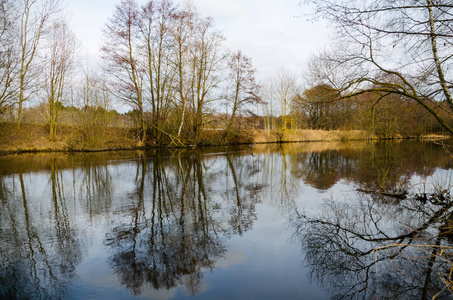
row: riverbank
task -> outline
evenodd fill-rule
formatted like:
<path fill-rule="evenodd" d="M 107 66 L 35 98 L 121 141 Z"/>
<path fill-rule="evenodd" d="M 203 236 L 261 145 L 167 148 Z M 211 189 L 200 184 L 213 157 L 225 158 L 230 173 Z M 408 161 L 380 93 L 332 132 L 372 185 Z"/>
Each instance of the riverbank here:
<path fill-rule="evenodd" d="M 16 123 L 10 123 L 0 122 L 0 155 L 25 152 L 46 152 L 69 151 L 91 151 L 114 150 L 128 150 L 136 148 L 134 134 L 132 130 L 124 128 L 103 128 L 102 133 L 92 138 L 88 139 L 83 136 L 83 130 L 77 127 L 69 126 L 60 126 L 55 141 L 50 141 L 48 130 L 45 125 L 41 125 L 21 124 L 19 129 Z"/>
<path fill-rule="evenodd" d="M 98 130 L 94 136 L 86 137 L 83 128 L 71 126 L 61 126 L 58 131 L 57 137 L 55 141 L 50 141 L 47 129 L 45 125 L 40 125 L 22 124 L 18 129 L 17 124 L 13 123 L 0 122 L 0 155 L 27 152 L 54 152 L 87 151 L 128 150 L 139 149 L 136 145 L 135 130 L 127 128 L 119 128 L 107 127 Z M 379 138 L 364 131 L 357 130 L 345 131 L 336 130 L 332 131 L 318 130 L 289 130 L 283 133 L 276 130 L 251 130 L 246 132 L 238 133 L 233 143 L 270 143 L 293 142 L 345 141 L 374 140 Z M 222 132 L 208 130 L 202 137 L 202 145 L 223 145 L 227 144 L 221 138 Z M 411 138 L 434 139 L 441 139 L 447 137 L 440 135 L 430 135 L 421 137 L 413 137 Z M 166 146 L 164 145 L 155 145 L 151 141 L 148 147 Z M 409 137 L 395 136 L 392 139 L 400 139 Z"/>

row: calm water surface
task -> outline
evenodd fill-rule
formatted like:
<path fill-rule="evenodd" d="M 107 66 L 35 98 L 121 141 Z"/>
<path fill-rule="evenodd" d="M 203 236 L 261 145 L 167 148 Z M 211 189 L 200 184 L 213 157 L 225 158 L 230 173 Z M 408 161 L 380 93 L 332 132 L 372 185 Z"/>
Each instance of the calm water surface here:
<path fill-rule="evenodd" d="M 450 250 L 444 247 L 453 245 L 451 232 L 453 203 L 429 201 L 430 195 L 453 186 L 452 159 L 441 146 L 426 142 L 402 142 L 398 143 L 320 143 L 254 146 L 253 155 L 248 147 L 191 151 L 121 152 L 89 154 L 32 154 L 0 157 L 0 299 L 133 299 L 331 299 L 430 299 L 439 292 L 439 299 L 451 297 L 442 280 L 450 270 Z M 404 200 L 366 191 L 380 191 L 394 194 L 409 193 Z M 416 198 L 427 193 L 428 202 Z M 438 245 L 433 250 L 423 244 Z M 376 247 L 386 247 L 376 253 Z"/>

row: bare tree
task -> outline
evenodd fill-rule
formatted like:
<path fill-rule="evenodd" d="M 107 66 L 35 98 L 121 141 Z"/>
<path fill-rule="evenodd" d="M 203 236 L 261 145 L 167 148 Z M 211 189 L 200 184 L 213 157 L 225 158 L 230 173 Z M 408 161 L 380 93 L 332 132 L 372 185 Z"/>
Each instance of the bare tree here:
<path fill-rule="evenodd" d="M 312 129 L 338 129 L 333 126 L 340 112 L 334 104 L 338 104 L 338 92 L 329 85 L 321 84 L 305 90 L 302 94 L 298 94 L 294 99 L 293 103 L 293 109 L 301 115 L 307 118 L 308 127 Z"/>
<path fill-rule="evenodd" d="M 74 63 L 74 56 L 77 46 L 75 37 L 69 29 L 66 23 L 62 22 L 55 22 L 52 27 L 49 33 L 49 43 L 45 59 L 45 69 L 44 78 L 45 87 L 44 87 L 47 105 L 47 115 L 49 127 L 50 139 L 51 141 L 55 141 L 59 112 L 63 104 L 63 97 L 65 92 L 68 75 Z"/>
<path fill-rule="evenodd" d="M 23 103 L 28 100 L 38 90 L 39 86 L 37 82 L 41 70 L 36 65 L 36 61 L 39 45 L 48 28 L 51 24 L 52 18 L 56 16 L 59 11 L 59 0 L 20 0 L 19 7 L 20 11 L 19 24 L 19 66 L 18 89 L 18 112 L 17 121 L 19 125 L 22 119 Z"/>
<path fill-rule="evenodd" d="M 267 130 L 267 135 L 270 139 L 270 131 L 275 129 L 275 120 L 274 113 L 275 109 L 274 106 L 276 101 L 274 92 L 273 91 L 272 79 L 268 79 L 262 84 L 260 84 L 261 88 L 260 93 L 262 100 L 262 104 L 263 114 L 265 122 L 265 126 Z"/>
<path fill-rule="evenodd" d="M 221 99 L 214 94 L 222 79 L 219 73 L 222 68 L 222 64 L 225 58 L 225 52 L 223 46 L 224 37 L 214 26 L 212 19 L 208 18 L 204 19 L 199 17 L 194 7 L 190 3 L 184 8 L 176 13 L 174 26 L 172 31 L 173 43 L 172 61 L 175 72 L 174 88 L 176 100 L 174 104 L 179 114 L 179 123 L 176 135 L 178 139 L 184 129 L 186 134 L 195 143 L 199 143 L 201 134 L 204 128 L 210 120 L 205 119 L 210 102 Z"/>
<path fill-rule="evenodd" d="M 16 93 L 16 89 L 13 83 L 17 72 L 17 58 L 16 53 L 17 49 L 15 41 L 16 31 L 14 22 L 17 15 L 17 8 L 11 0 L 0 0 L 0 115 L 1 115 L 14 104 L 14 97 Z"/>
<path fill-rule="evenodd" d="M 453 129 L 445 116 L 440 113 L 443 109 L 440 102 L 447 103 L 448 117 L 453 113 L 453 99 L 451 93 L 452 85 L 451 72 L 453 48 L 453 38 L 451 22 L 453 14 L 453 4 L 442 1 L 427 0 L 423 1 L 411 0 L 379 1 L 314 0 L 308 1 L 316 5 L 318 15 L 326 18 L 335 23 L 339 45 L 330 53 L 325 53 L 319 61 L 324 61 L 324 65 L 330 65 L 330 72 L 322 68 L 317 70 L 317 77 L 325 83 L 333 84 L 343 92 L 343 96 L 349 97 L 368 92 L 376 92 L 389 95 L 396 94 L 410 100 L 430 112 L 447 131 L 453 134 Z"/>
<path fill-rule="evenodd" d="M 107 63 L 107 71 L 112 77 L 112 91 L 115 96 L 130 105 L 138 114 L 138 123 L 139 131 L 138 146 L 143 146 L 146 138 L 147 126 L 145 118 L 144 86 L 145 82 L 145 71 L 141 63 L 139 50 L 140 36 L 138 21 L 140 13 L 139 8 L 135 0 L 123 0 L 116 8 L 113 17 L 109 19 L 108 23 L 104 31 L 105 39 L 105 43 L 102 49 L 103 57 Z"/>
<path fill-rule="evenodd" d="M 152 116 L 151 125 L 154 138 L 159 142 L 162 134 L 163 121 L 167 118 L 170 110 L 170 104 L 173 97 L 173 91 L 172 87 L 175 73 L 169 57 L 173 43 L 171 33 L 176 10 L 174 5 L 170 0 L 148 1 L 141 9 L 137 24 L 139 26 L 141 46 L 143 50 L 143 66 L 146 80 L 144 82 L 144 97 L 150 101 Z"/>
<path fill-rule="evenodd" d="M 109 115 L 110 103 L 110 99 L 107 85 L 107 81 L 105 77 L 96 73 L 96 72 L 88 67 L 83 68 L 83 78 L 79 84 L 77 91 L 78 107 L 79 105 L 78 123 L 81 127 L 81 135 L 82 143 L 87 146 L 101 146 L 105 139 L 105 130 L 110 120 Z"/>
<path fill-rule="evenodd" d="M 105 30 L 106 41 L 102 50 L 108 66 L 108 72 L 112 75 L 113 91 L 116 97 L 123 100 L 134 108 L 139 115 L 140 129 L 139 145 L 144 145 L 148 126 L 156 142 L 160 143 L 163 137 L 169 137 L 175 144 L 184 144 L 180 137 L 183 130 L 191 140 L 198 144 L 203 129 L 210 120 L 206 116 L 212 102 L 220 99 L 217 89 L 222 78 L 219 74 L 224 65 L 225 53 L 223 46 L 223 36 L 214 26 L 211 19 L 203 19 L 198 16 L 193 6 L 189 4 L 182 10 L 176 8 L 170 0 L 147 1 L 141 8 L 135 0 L 124 0 L 118 5 L 114 15 L 110 20 Z"/>
<path fill-rule="evenodd" d="M 201 134 L 203 130 L 209 121 L 205 118 L 209 103 L 219 99 L 213 94 L 222 79 L 219 75 L 219 71 L 222 63 L 225 57 L 224 49 L 222 48 L 224 37 L 221 32 L 216 29 L 211 18 L 201 19 L 200 17 L 196 22 L 194 33 L 195 43 L 192 49 L 192 53 L 190 62 L 193 67 L 193 77 L 194 81 L 190 83 L 191 90 L 189 95 L 190 97 L 190 102 L 189 104 L 191 112 L 190 129 L 190 134 L 195 143 L 199 143 Z"/>
<path fill-rule="evenodd" d="M 297 92 L 297 81 L 296 77 L 287 71 L 280 70 L 277 74 L 272 81 L 272 88 L 279 106 L 280 110 L 281 118 L 281 123 L 280 130 L 283 134 L 288 129 L 288 124 L 292 124 L 292 110 L 291 112 L 292 103 Z"/>
<path fill-rule="evenodd" d="M 260 102 L 259 93 L 259 87 L 255 81 L 255 70 L 249 57 L 243 55 L 241 51 L 238 51 L 230 55 L 228 63 L 229 75 L 230 82 L 228 84 L 228 91 L 226 100 L 230 107 L 231 115 L 227 121 L 226 132 L 225 134 L 227 137 L 231 130 L 235 120 L 235 118 L 241 109 L 252 108 L 249 106 Z"/>
<path fill-rule="evenodd" d="M 194 31 L 196 15 L 193 5 L 187 4 L 185 8 L 179 11 L 175 14 L 174 23 L 172 30 L 172 34 L 174 46 L 172 56 L 173 67 L 176 73 L 174 84 L 174 87 L 178 94 L 174 105 L 179 113 L 178 129 L 176 135 L 178 139 L 181 137 L 181 133 L 186 121 L 186 116 L 188 108 L 188 102 L 191 83 L 193 80 L 193 65 L 189 63 L 191 59 L 192 47 L 194 43 Z"/>

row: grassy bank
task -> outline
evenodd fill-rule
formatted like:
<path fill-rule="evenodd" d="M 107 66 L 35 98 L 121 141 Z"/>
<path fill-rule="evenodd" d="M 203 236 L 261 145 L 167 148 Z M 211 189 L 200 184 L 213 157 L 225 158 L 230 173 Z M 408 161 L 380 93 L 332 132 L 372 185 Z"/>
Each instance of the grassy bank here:
<path fill-rule="evenodd" d="M 50 141 L 47 127 L 43 125 L 39 125 L 21 124 L 19 128 L 16 123 L 8 123 L 2 122 L 0 125 L 0 154 L 4 154 L 22 152 L 39 152 L 62 151 L 93 151 L 108 150 L 131 149 L 135 149 L 135 143 L 134 132 L 128 129 L 118 128 L 104 128 L 101 134 L 91 139 L 84 138 L 84 132 L 81 128 L 70 126 L 62 126 L 58 129 L 58 133 L 55 141 Z"/>
<path fill-rule="evenodd" d="M 110 127 L 97 130 L 95 135 L 86 136 L 86 131 L 82 128 L 71 126 L 61 126 L 58 131 L 57 137 L 55 141 L 50 141 L 47 128 L 43 125 L 38 125 L 22 124 L 19 129 L 16 123 L 3 123 L 0 123 L 0 154 L 6 154 L 24 152 L 78 151 L 128 150 L 137 148 L 135 134 L 134 130 L 125 128 L 114 128 Z M 239 132 L 231 139 L 227 141 L 222 140 L 222 132 L 209 130 L 202 134 L 201 141 L 203 145 L 218 145 L 248 143 L 268 143 L 291 142 L 337 141 L 369 140 L 378 138 L 364 131 L 354 130 L 349 131 L 301 130 L 289 130 L 283 133 L 279 131 L 254 130 Z M 432 135 L 425 138 L 442 138 L 442 136 Z M 147 145 L 153 145 L 152 140 Z M 393 138 L 402 138 L 400 135 Z"/>

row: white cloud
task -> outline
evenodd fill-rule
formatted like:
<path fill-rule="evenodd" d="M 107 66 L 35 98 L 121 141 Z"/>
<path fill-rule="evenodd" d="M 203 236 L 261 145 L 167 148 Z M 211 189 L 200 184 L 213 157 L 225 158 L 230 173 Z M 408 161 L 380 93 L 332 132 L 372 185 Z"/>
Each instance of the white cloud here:
<path fill-rule="evenodd" d="M 326 47 L 327 41 L 327 31 L 325 27 L 325 22 L 320 21 L 314 24 L 306 20 L 307 7 L 299 4 L 301 0 L 287 0 L 283 1 L 267 0 L 193 0 L 201 15 L 205 17 L 209 16 L 213 17 L 215 26 L 224 32 L 228 46 L 232 51 L 241 50 L 246 55 L 251 57 L 258 71 L 257 78 L 262 79 L 267 78 L 276 70 L 283 68 L 293 69 L 297 74 L 302 68 L 304 63 L 309 56 L 318 49 Z M 95 58 L 99 58 L 99 50 L 103 40 L 102 29 L 106 23 L 108 18 L 112 16 L 115 6 L 121 0 L 66 0 L 72 19 L 70 25 L 90 56 Z M 183 6 L 185 0 L 173 0 Z"/>
<path fill-rule="evenodd" d="M 217 261 L 216 266 L 217 267 L 226 268 L 240 264 L 244 263 L 246 260 L 246 252 L 237 250 L 230 250 L 221 258 Z"/>
<path fill-rule="evenodd" d="M 246 9 L 245 4 L 238 1 L 232 0 L 218 0 L 214 1 L 210 0 L 195 0 L 195 4 L 203 16 L 209 16 L 214 18 L 215 22 L 222 22 L 226 20 L 230 20 L 242 17 L 245 13 Z"/>

